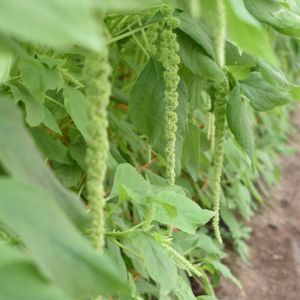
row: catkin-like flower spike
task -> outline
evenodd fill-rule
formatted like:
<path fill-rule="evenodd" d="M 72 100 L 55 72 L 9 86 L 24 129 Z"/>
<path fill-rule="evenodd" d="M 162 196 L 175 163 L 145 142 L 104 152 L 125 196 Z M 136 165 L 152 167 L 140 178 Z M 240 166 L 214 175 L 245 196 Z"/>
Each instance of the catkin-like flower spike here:
<path fill-rule="evenodd" d="M 214 132 L 213 165 L 213 182 L 212 186 L 213 192 L 213 209 L 215 213 L 213 221 L 213 226 L 216 238 L 222 244 L 222 239 L 219 226 L 220 216 L 219 214 L 220 208 L 221 180 L 223 163 L 223 148 L 225 132 L 226 111 L 228 88 L 228 82 L 226 79 L 223 83 L 216 85 L 215 102 L 214 117 L 215 115 L 214 126 Z M 223 0 L 215 0 L 217 9 L 215 34 L 216 56 L 218 65 L 223 69 L 225 65 L 225 49 L 226 27 L 226 14 Z"/>
<path fill-rule="evenodd" d="M 99 251 L 103 249 L 104 243 L 105 224 L 104 211 L 105 202 L 104 193 L 104 183 L 106 172 L 106 164 L 109 148 L 109 143 L 107 135 L 107 129 L 108 125 L 107 116 L 107 108 L 111 91 L 111 85 L 109 79 L 111 71 L 108 59 L 108 50 L 105 47 L 98 52 L 91 53 L 87 56 L 84 69 L 84 76 L 86 84 L 86 95 L 88 103 L 89 122 L 88 127 L 87 154 L 86 153 L 87 173 L 87 183 L 88 199 L 90 206 L 92 218 L 92 224 L 91 233 L 92 241 L 95 247 Z"/>
<path fill-rule="evenodd" d="M 165 124 L 166 146 L 165 152 L 166 160 L 166 177 L 169 185 L 175 185 L 175 156 L 176 142 L 177 120 L 178 93 L 177 89 L 180 79 L 178 73 L 180 61 L 180 58 L 178 54 L 179 46 L 176 34 L 172 31 L 179 26 L 179 20 L 172 16 L 172 11 L 169 7 L 165 6 L 161 9 L 166 15 L 166 27 L 161 34 L 160 51 L 160 55 L 159 59 L 162 64 L 165 71 L 163 75 L 164 76 L 165 88 L 164 96 L 165 102 Z"/>

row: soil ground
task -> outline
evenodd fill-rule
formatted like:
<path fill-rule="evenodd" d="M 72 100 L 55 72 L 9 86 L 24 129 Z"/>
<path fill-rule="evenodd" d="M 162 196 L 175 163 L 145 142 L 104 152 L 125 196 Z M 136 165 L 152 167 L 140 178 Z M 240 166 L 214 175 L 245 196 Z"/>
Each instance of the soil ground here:
<path fill-rule="evenodd" d="M 252 237 L 249 241 L 250 253 L 250 258 L 248 263 L 244 263 L 235 254 L 229 255 L 229 264 L 233 272 L 242 283 L 243 289 L 241 290 L 226 280 L 222 280 L 218 292 L 218 299 L 223 300 L 300 300 L 300 132 L 300 111 L 298 111 L 293 118 L 298 133 L 292 138 L 291 145 L 295 150 L 295 154 L 288 156 L 282 157 L 282 165 L 283 169 L 281 185 L 273 189 L 270 197 L 266 201 L 266 205 L 259 214 L 254 217 L 250 224 L 253 229 Z"/>

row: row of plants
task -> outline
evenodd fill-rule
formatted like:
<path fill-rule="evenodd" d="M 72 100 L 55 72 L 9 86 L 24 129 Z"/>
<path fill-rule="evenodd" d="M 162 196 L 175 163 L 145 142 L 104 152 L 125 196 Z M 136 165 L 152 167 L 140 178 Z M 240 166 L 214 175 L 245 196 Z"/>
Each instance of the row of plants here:
<path fill-rule="evenodd" d="M 241 286 L 223 260 L 226 256 L 225 244 L 234 248 L 244 260 L 248 257 L 247 240 L 252 232 L 247 223 L 268 194 L 270 187 L 280 179 L 279 155 L 293 152 L 286 144 L 293 129 L 290 116 L 300 92 L 298 80 L 300 21 L 300 4 L 293 0 L 278 1 L 264 0 L 114 1 L 54 0 L 0 1 L 0 173 L 0 298 L 14 300 L 53 299 L 147 299 L 216 300 L 215 290 L 222 275 Z"/>

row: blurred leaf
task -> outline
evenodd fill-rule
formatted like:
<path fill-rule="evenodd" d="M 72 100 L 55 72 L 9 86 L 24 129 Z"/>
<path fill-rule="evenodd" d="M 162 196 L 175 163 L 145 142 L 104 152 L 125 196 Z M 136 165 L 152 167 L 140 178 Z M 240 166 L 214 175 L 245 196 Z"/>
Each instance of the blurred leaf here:
<path fill-rule="evenodd" d="M 243 0 L 226 0 L 225 3 L 228 17 L 227 22 L 229 38 L 240 48 L 244 51 L 248 52 L 259 57 L 268 59 L 271 62 L 276 63 L 276 58 L 272 48 L 267 34 L 257 20 L 252 16 L 248 12 L 244 5 Z"/>
<path fill-rule="evenodd" d="M 83 0 L 45 0 L 41 1 L 37 0 L 28 0 L 24 1 L 12 0 L 8 1 L 4 0 L 0 0 L 0 32 L 7 34 L 12 35 L 23 40 L 36 43 L 41 43 L 52 47 L 56 47 L 75 44 L 79 43 L 83 46 L 93 49 L 98 49 L 101 45 L 101 40 L 96 28 L 96 22 L 92 14 L 92 9 L 91 2 Z"/>
<path fill-rule="evenodd" d="M 37 268 L 29 258 L 12 248 L 3 244 L 0 244 L 0 288 L 1 290 L 0 295 L 1 299 L 18 300 L 22 299 L 23 300 L 70 300 L 70 298 L 64 294 L 52 284 L 46 280 L 44 276 L 42 276 Z"/>
<path fill-rule="evenodd" d="M 186 282 L 181 276 L 178 276 L 176 288 L 175 288 L 174 292 L 179 300 L 196 300 L 196 299 L 191 288 L 191 284 Z"/>
<path fill-rule="evenodd" d="M 61 163 L 53 162 L 52 165 L 53 170 L 56 175 L 63 184 L 65 187 L 70 188 L 76 186 L 80 181 L 82 177 L 82 170 L 76 165 L 70 165 Z"/>
<path fill-rule="evenodd" d="M 30 251 L 33 258 L 43 273 L 56 285 L 75 297 L 92 296 L 96 296 L 102 293 L 114 293 L 124 287 L 118 277 L 112 260 L 104 254 L 99 255 L 79 233 L 66 216 L 60 209 L 50 195 L 38 188 L 26 183 L 22 183 L 16 180 L 2 178 L 0 181 L 0 205 L 1 209 L 0 216 L 1 220 L 8 225 L 18 234 Z"/>
<path fill-rule="evenodd" d="M 240 89 L 239 85 L 236 85 L 230 95 L 228 100 L 227 113 L 227 121 L 230 129 L 234 136 L 236 140 L 245 152 L 247 153 L 251 160 L 253 159 L 254 147 L 255 149 L 254 140 L 254 134 L 250 118 L 249 117 L 246 104 L 241 100 Z"/>
<path fill-rule="evenodd" d="M 50 129 L 54 132 L 59 134 L 62 135 L 61 131 L 57 122 L 53 115 L 46 106 L 43 106 L 44 112 L 44 117 L 42 121 L 44 125 Z"/>
<path fill-rule="evenodd" d="M 44 162 L 41 156 L 38 152 L 35 146 L 32 138 L 25 129 L 22 123 L 21 115 L 19 111 L 12 101 L 8 99 L 2 98 L 0 102 L 0 137 L 0 162 L 4 169 L 15 178 L 18 178 L 32 184 L 38 186 L 48 192 L 72 220 L 76 224 L 81 227 L 86 227 L 88 220 L 88 215 L 80 201 L 80 199 L 74 194 L 63 188 L 63 187 L 56 178 Z"/>

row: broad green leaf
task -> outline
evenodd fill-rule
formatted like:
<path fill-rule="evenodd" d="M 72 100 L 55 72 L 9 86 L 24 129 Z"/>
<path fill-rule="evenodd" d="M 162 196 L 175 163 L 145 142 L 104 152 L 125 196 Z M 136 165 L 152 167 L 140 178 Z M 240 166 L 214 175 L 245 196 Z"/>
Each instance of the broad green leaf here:
<path fill-rule="evenodd" d="M 184 195 L 175 192 L 167 191 L 163 191 L 153 196 L 152 200 L 156 203 L 155 218 L 158 221 L 162 223 L 171 225 L 184 231 L 191 234 L 195 234 L 196 229 L 200 226 L 202 226 L 208 222 L 214 215 L 213 211 L 203 209 L 195 202 Z M 168 210 L 164 207 L 167 205 L 175 207 L 177 212 L 175 216 L 170 215 Z"/>
<path fill-rule="evenodd" d="M 139 131 L 148 137 L 153 149 L 164 155 L 166 142 L 165 137 L 165 120 L 164 93 L 165 87 L 164 89 L 163 69 L 160 63 L 152 59 L 149 62 L 138 78 L 131 92 L 129 103 L 129 114 L 132 122 Z M 179 104 L 177 110 L 178 119 L 176 137 L 176 170 L 178 175 L 181 167 L 180 164 L 183 143 L 186 127 L 188 97 L 186 87 L 183 81 L 181 81 L 178 87 L 179 98 L 178 99 Z"/>
<path fill-rule="evenodd" d="M 142 175 L 140 175 L 134 167 L 129 164 L 125 163 L 126 164 L 120 164 L 117 168 L 111 193 L 108 199 L 115 197 L 120 191 L 120 187 L 126 187 L 130 192 L 134 199 L 138 201 L 147 196 L 147 195 L 151 195 L 151 187 L 149 183 L 144 179 Z"/>
<path fill-rule="evenodd" d="M 161 245 L 152 237 L 148 234 L 144 233 L 135 233 L 134 235 L 130 235 L 128 239 L 132 248 L 135 252 L 140 254 L 140 258 L 130 256 L 131 258 L 136 260 L 140 260 L 142 264 L 145 268 L 150 277 L 160 286 L 161 294 L 165 295 L 172 291 L 175 288 L 177 279 L 177 270 L 174 262 L 169 255 Z"/>
<path fill-rule="evenodd" d="M 28 42 L 41 43 L 48 46 L 55 47 L 77 44 L 93 49 L 97 49 L 101 46 L 102 42 L 96 27 L 96 20 L 93 18 L 92 3 L 84 0 L 45 0 L 41 1 L 37 0 L 28 0 L 24 1 L 12 0 L 8 1 L 4 0 L 0 0 L 0 32 L 17 37 Z"/>
<path fill-rule="evenodd" d="M 184 12 L 179 12 L 181 13 L 177 13 L 174 15 L 178 18 L 180 22 L 179 29 L 191 37 L 198 45 L 202 47 L 205 52 L 212 58 L 215 56 L 213 43 L 210 37 L 203 28 L 202 26 L 201 26 L 192 19 L 188 14 Z"/>
<path fill-rule="evenodd" d="M 21 115 L 13 101 L 9 99 L 1 98 L 0 105 L 0 137 L 0 161 L 3 168 L 12 176 L 33 184 L 47 191 L 61 207 L 70 217 L 74 223 L 81 227 L 86 227 L 88 220 L 88 215 L 78 197 L 64 188 L 59 182 L 44 162 L 42 157 L 38 152 L 32 138 L 24 127 L 22 123 Z"/>
<path fill-rule="evenodd" d="M 282 89 L 271 84 L 264 80 L 259 72 L 254 72 L 245 80 L 240 81 L 241 91 L 250 101 L 251 104 L 255 110 L 262 111 L 274 108 L 274 107 L 282 105 L 292 101 L 291 95 L 286 91 Z"/>
<path fill-rule="evenodd" d="M 231 41 L 244 51 L 248 52 L 259 57 L 268 59 L 271 62 L 276 62 L 275 55 L 273 51 L 267 34 L 264 30 L 260 23 L 248 12 L 244 5 L 243 0 L 225 0 L 227 15 L 227 25 L 229 37 Z"/>
<path fill-rule="evenodd" d="M 86 99 L 82 93 L 78 90 L 73 88 L 68 87 L 64 87 L 64 104 L 68 113 L 70 115 L 76 126 L 86 140 L 87 137 L 87 128 L 88 120 L 87 103 Z"/>
<path fill-rule="evenodd" d="M 45 117 L 45 113 L 43 105 L 40 102 L 36 101 L 29 91 L 22 85 L 17 82 L 16 83 L 12 83 L 8 84 L 11 90 L 14 99 L 15 99 L 17 103 L 19 100 L 23 102 L 25 106 L 26 114 L 26 121 L 30 127 L 39 126 Z"/>
<path fill-rule="evenodd" d="M 17 180 L 2 178 L 0 181 L 0 219 L 17 233 L 30 251 L 30 254 L 45 276 L 51 280 L 54 284 L 74 297 L 81 297 L 96 296 L 103 293 L 114 293 L 124 287 L 118 277 L 112 260 L 104 254 L 100 255 L 96 252 L 84 237 L 76 230 L 74 226 L 48 193 L 27 183 L 24 183 Z"/>
<path fill-rule="evenodd" d="M 18 65 L 20 72 L 21 77 L 26 87 L 38 102 L 42 103 L 44 102 L 45 92 L 48 90 L 53 90 L 57 89 L 58 90 L 63 87 L 63 81 L 62 77 L 60 73 L 57 69 L 50 69 L 45 66 L 37 59 L 28 58 L 24 58 L 19 61 Z"/>
<path fill-rule="evenodd" d="M 18 300 L 22 299 L 23 300 L 69 300 L 71 299 L 51 283 L 44 277 L 30 259 L 17 250 L 4 244 L 0 244 L 0 299 Z"/>
<path fill-rule="evenodd" d="M 251 14 L 260 21 L 269 25 L 270 25 L 278 31 L 284 34 L 292 36 L 298 38 L 300 37 L 300 16 L 289 9 L 278 1 L 268 0 L 244 0 L 245 5 Z"/>
<path fill-rule="evenodd" d="M 214 61 L 207 55 L 204 52 L 189 36 L 182 32 L 178 31 L 177 36 L 178 41 L 180 45 L 179 53 L 181 57 L 183 64 L 189 69 L 196 75 L 202 76 L 208 79 L 218 81 L 223 81 L 225 77 L 224 73 L 222 71 Z"/>
<path fill-rule="evenodd" d="M 228 100 L 227 111 L 227 120 L 229 127 L 235 138 L 238 143 L 246 153 L 247 153 L 251 160 L 253 159 L 254 147 L 255 149 L 254 140 L 254 132 L 252 127 L 251 118 L 249 118 L 249 114 L 246 110 L 250 108 L 241 100 L 240 89 L 239 85 L 236 85 L 230 95 Z"/>

